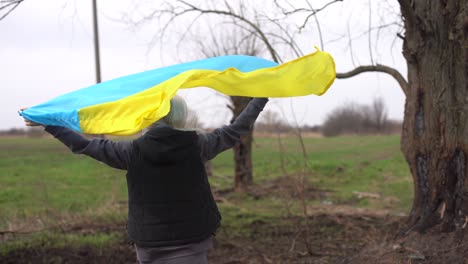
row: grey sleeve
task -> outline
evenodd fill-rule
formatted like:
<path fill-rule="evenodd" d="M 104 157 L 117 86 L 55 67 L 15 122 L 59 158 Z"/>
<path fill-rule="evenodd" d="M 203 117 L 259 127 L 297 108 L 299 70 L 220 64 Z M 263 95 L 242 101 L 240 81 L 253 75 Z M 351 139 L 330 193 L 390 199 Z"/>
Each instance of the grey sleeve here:
<path fill-rule="evenodd" d="M 199 133 L 199 143 L 201 150 L 201 156 L 204 161 L 213 159 L 217 155 L 223 151 L 233 147 L 240 139 L 241 135 L 246 134 L 251 131 L 253 125 L 258 116 L 268 101 L 268 98 L 256 98 L 251 100 L 247 106 L 242 112 L 234 121 L 232 124 L 217 129 L 210 133 Z"/>
<path fill-rule="evenodd" d="M 127 170 L 130 159 L 132 148 L 132 141 L 120 141 L 118 142 L 107 139 L 97 138 L 90 140 L 78 133 L 65 127 L 51 126 L 46 126 L 45 130 L 56 138 L 69 148 L 74 154 L 83 154 L 89 156 L 114 168 Z"/>

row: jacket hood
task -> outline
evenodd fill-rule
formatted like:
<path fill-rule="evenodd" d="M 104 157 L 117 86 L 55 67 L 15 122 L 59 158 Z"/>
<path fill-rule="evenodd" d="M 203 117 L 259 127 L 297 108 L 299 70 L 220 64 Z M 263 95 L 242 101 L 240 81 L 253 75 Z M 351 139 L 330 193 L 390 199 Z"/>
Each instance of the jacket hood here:
<path fill-rule="evenodd" d="M 144 159 L 147 159 L 153 163 L 174 163 L 184 158 L 194 150 L 193 145 L 198 143 L 198 134 L 194 131 L 187 131 L 177 130 L 165 125 L 157 125 L 150 128 L 142 137 L 137 140 L 137 143 L 140 153 Z"/>

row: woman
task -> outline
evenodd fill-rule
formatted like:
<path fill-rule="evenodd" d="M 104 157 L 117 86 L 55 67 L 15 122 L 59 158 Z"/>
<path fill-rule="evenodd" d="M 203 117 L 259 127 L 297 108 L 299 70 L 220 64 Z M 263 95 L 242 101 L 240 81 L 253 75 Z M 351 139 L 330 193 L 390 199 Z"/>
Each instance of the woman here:
<path fill-rule="evenodd" d="M 223 151 L 232 147 L 240 140 L 240 136 L 248 133 L 269 99 L 263 98 L 253 99 L 231 125 L 221 127 L 210 133 L 199 133 L 195 131 L 183 130 L 187 117 L 187 107 L 183 99 L 176 96 L 171 101 L 171 110 L 166 117 L 152 125 L 144 135 L 132 141 L 115 141 L 99 138 L 90 140 L 67 128 L 54 126 L 45 126 L 45 130 L 66 145 L 74 154 L 84 154 L 117 169 L 127 170 L 128 204 L 128 235 L 135 245 L 139 263 L 159 263 L 174 264 L 185 263 L 195 264 L 207 263 L 207 253 L 213 246 L 212 237 L 219 226 L 221 218 L 207 179 L 204 163 Z M 25 120 L 27 126 L 41 125 L 28 120 Z"/>

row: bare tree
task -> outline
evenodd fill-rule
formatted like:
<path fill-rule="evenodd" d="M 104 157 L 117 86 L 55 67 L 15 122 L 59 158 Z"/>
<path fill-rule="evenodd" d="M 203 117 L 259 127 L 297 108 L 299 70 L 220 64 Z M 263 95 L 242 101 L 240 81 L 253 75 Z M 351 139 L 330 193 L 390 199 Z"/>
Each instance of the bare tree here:
<path fill-rule="evenodd" d="M 362 114 L 367 113 L 367 109 L 363 111 L 362 106 L 356 105 L 358 104 L 349 103 L 335 109 L 328 114 L 323 125 L 322 130 L 323 135 L 328 137 L 331 136 L 337 136 L 343 134 L 361 134 L 364 125 L 365 127 L 366 117 Z M 367 117 L 367 118 L 370 123 L 370 117 Z"/>
<path fill-rule="evenodd" d="M 385 103 L 382 98 L 375 98 L 371 105 L 365 105 L 354 103 L 347 103 L 331 111 L 327 116 L 322 127 L 323 136 L 336 136 L 344 134 L 365 134 L 384 133 L 393 126 L 388 120 Z"/>
<path fill-rule="evenodd" d="M 232 30 L 228 31 L 224 27 L 223 31 L 217 34 L 213 32 L 210 36 L 211 40 L 209 43 L 204 39 L 197 42 L 204 57 L 210 57 L 235 54 L 242 54 L 254 56 L 258 54 L 259 50 L 257 42 L 250 32 L 240 31 L 237 27 L 233 27 Z M 242 136 L 240 142 L 233 147 L 234 157 L 234 189 L 238 191 L 245 191 L 253 182 L 252 150 L 253 134 L 253 128 L 248 134 Z M 237 96 L 230 96 L 231 105 L 227 106 L 232 112 L 233 116 L 231 122 L 235 120 L 245 108 L 252 98 Z"/>
<path fill-rule="evenodd" d="M 385 130 L 388 119 L 387 111 L 385 103 L 383 99 L 384 98 L 375 98 L 372 103 L 371 110 L 370 108 L 371 114 L 371 118 L 372 122 L 375 126 L 376 132 L 382 133 Z"/>
<path fill-rule="evenodd" d="M 467 65 L 468 53 L 467 49 L 468 19 L 468 2 L 463 0 L 431 1 L 419 1 L 399 0 L 401 11 L 405 21 L 405 31 L 403 52 L 408 68 L 408 85 L 402 139 L 402 149 L 411 170 L 415 185 L 415 196 L 409 222 L 411 230 L 422 231 L 440 223 L 445 230 L 465 228 L 468 221 L 468 145 L 468 91 L 467 82 L 468 76 Z"/>
<path fill-rule="evenodd" d="M 403 53 L 408 69 L 407 80 L 396 69 L 375 63 L 371 52 L 371 65 L 359 66 L 349 72 L 337 74 L 337 78 L 349 78 L 365 72 L 380 72 L 388 74 L 395 78 L 405 95 L 406 99 L 401 148 L 408 163 L 413 177 L 415 195 L 408 223 L 408 231 L 424 231 L 437 225 L 442 226 L 441 230 L 454 230 L 464 228 L 468 225 L 468 186 L 466 178 L 468 174 L 468 109 L 467 66 L 468 2 L 463 0 L 428 1 L 419 0 L 398 0 L 401 9 L 402 29 L 397 31 L 395 35 L 403 40 Z M 308 14 L 312 14 L 314 10 L 308 10 Z M 295 9 L 290 12 L 304 11 Z M 400 25 L 399 21 L 393 24 Z"/>
<path fill-rule="evenodd" d="M 24 0 L 0 0 L 0 20 L 4 19 L 7 16 L 21 4 Z"/>

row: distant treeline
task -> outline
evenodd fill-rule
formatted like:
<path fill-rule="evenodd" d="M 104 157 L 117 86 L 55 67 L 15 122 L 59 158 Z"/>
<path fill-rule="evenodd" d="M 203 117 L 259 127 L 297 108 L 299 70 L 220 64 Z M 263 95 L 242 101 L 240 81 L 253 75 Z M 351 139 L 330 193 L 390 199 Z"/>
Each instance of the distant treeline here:
<path fill-rule="evenodd" d="M 384 101 L 380 98 L 376 98 L 370 105 L 366 105 L 353 103 L 348 103 L 333 110 L 328 114 L 322 125 L 310 126 L 307 125 L 299 127 L 301 131 L 307 133 L 319 133 L 327 137 L 349 134 L 360 135 L 401 133 L 401 121 L 397 121 L 388 119 L 388 115 Z M 257 132 L 270 133 L 288 133 L 292 131 L 291 126 L 281 119 L 277 113 L 270 111 L 266 111 L 263 115 L 261 120 L 256 123 L 255 128 Z"/>
<path fill-rule="evenodd" d="M 5 130 L 0 130 L 0 136 L 16 136 L 35 137 L 41 137 L 47 134 L 42 127 L 29 127 L 25 128 L 13 128 Z"/>
<path fill-rule="evenodd" d="M 366 105 L 353 103 L 348 103 L 333 110 L 327 115 L 323 124 L 314 126 L 306 125 L 300 127 L 301 132 L 321 134 L 327 137 L 350 134 L 359 135 L 400 133 L 402 124 L 398 121 L 388 119 L 387 111 L 384 102 L 381 98 L 376 98 L 370 105 Z M 293 128 L 281 118 L 279 114 L 272 111 L 265 111 L 255 125 L 255 131 L 263 133 L 291 133 Z M 47 134 L 42 127 L 21 128 L 16 128 L 0 131 L 0 136 L 16 136 L 39 137 L 43 136 Z M 189 110 L 188 127 L 209 131 L 213 129 L 206 129 L 193 112 Z"/>

